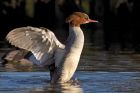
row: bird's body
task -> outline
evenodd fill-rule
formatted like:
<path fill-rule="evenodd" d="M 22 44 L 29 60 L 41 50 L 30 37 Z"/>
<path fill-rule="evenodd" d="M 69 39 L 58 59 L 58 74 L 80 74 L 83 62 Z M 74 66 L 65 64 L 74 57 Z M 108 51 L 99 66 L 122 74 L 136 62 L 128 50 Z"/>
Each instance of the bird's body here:
<path fill-rule="evenodd" d="M 73 14 L 68 17 L 67 21 L 69 24 L 69 35 L 66 41 L 66 43 L 65 45 L 59 42 L 59 41 L 55 36 L 53 32 L 48 29 L 32 27 L 25 27 L 17 28 L 9 32 L 6 38 L 11 44 L 16 46 L 17 47 L 27 50 L 32 52 L 33 54 L 29 59 L 35 64 L 44 66 L 48 65 L 52 68 L 50 69 L 51 75 L 51 81 L 52 83 L 56 83 L 59 82 L 64 83 L 70 80 L 77 68 L 81 54 L 83 48 L 84 42 L 84 35 L 80 27 L 80 24 L 82 24 L 90 22 L 96 22 L 98 21 L 90 20 L 88 17 L 85 13 L 78 12 L 74 12 Z"/>
<path fill-rule="evenodd" d="M 78 65 L 81 53 L 83 48 L 84 40 L 84 36 L 82 31 L 80 27 L 69 27 L 69 33 L 70 31 L 69 35 L 66 45 L 65 50 L 64 48 L 63 56 L 61 58 L 60 62 L 57 67 L 59 67 L 56 69 L 60 70 L 54 73 L 56 73 L 54 77 L 54 79 L 52 79 L 52 82 L 56 82 L 56 80 L 59 80 L 59 82 L 68 82 L 66 81 L 70 80 L 74 73 Z M 56 74 L 60 74 L 58 75 L 56 75 Z"/>

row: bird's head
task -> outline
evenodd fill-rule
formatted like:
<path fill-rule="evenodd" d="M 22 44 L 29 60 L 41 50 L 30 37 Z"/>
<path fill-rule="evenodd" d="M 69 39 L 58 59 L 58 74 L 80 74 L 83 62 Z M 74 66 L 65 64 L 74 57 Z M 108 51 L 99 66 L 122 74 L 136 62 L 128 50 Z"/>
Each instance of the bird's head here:
<path fill-rule="evenodd" d="M 91 20 L 87 14 L 80 12 L 76 12 L 72 13 L 66 20 L 66 23 L 68 23 L 72 26 L 81 26 L 79 25 L 84 24 L 92 22 L 99 22 L 95 20 Z"/>

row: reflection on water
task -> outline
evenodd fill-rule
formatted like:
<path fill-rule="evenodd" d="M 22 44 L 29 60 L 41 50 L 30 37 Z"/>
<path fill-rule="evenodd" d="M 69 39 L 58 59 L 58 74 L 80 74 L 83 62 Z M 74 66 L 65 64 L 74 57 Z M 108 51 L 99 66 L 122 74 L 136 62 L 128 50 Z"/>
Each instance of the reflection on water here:
<path fill-rule="evenodd" d="M 49 82 L 49 73 L 47 72 L 0 72 L 0 93 L 139 93 L 140 89 L 140 72 L 98 72 L 78 71 L 75 76 L 79 79 L 77 80 L 72 81 L 74 82 L 63 84 L 59 84 L 51 85 Z"/>
<path fill-rule="evenodd" d="M 76 81 L 71 82 L 63 84 L 59 84 L 53 85 L 48 82 L 50 82 L 49 79 L 49 73 L 45 72 L 0 72 L 0 83 L 1 81 L 0 86 L 1 86 L 0 89 L 0 93 L 20 93 L 18 92 L 23 93 L 21 92 L 26 93 L 45 93 L 43 92 L 50 93 L 83 93 L 82 88 L 80 88 L 80 84 Z"/>
<path fill-rule="evenodd" d="M 61 84 L 57 85 L 59 84 L 55 85 L 49 85 L 43 88 L 36 88 L 30 91 L 32 93 L 40 92 L 38 93 L 43 92 L 45 91 L 47 93 L 61 93 L 59 92 L 64 93 L 83 93 L 83 91 L 81 87 L 80 89 L 80 85 L 68 83 L 66 84 Z"/>

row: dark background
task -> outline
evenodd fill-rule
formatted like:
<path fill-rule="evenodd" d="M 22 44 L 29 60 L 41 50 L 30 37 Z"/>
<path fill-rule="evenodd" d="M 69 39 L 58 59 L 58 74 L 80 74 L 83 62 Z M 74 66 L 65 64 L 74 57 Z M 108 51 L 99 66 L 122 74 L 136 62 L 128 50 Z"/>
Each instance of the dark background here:
<path fill-rule="evenodd" d="M 28 26 L 45 27 L 51 30 L 63 41 L 67 37 L 68 33 L 67 29 L 67 25 L 65 22 L 65 18 L 66 20 L 67 16 L 76 11 L 79 11 L 87 13 L 90 17 L 91 19 L 95 19 L 99 21 L 101 23 L 97 24 L 89 24 L 85 26 L 81 26 L 85 29 L 89 31 L 85 32 L 84 32 L 89 39 L 88 41 L 93 47 L 96 46 L 100 47 L 105 50 L 110 50 L 112 46 L 118 47 L 122 51 L 131 50 L 136 51 L 138 52 L 140 48 L 140 35 L 139 37 L 140 31 L 140 0 L 0 0 L 0 41 L 5 41 L 5 37 L 8 32 L 13 29 L 17 27 Z"/>

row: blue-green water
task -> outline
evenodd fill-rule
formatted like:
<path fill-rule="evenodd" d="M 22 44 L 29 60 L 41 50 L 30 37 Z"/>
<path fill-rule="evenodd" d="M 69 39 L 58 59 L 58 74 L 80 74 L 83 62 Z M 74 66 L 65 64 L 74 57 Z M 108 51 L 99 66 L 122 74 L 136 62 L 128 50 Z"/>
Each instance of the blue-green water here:
<path fill-rule="evenodd" d="M 72 83 L 69 83 L 61 85 L 51 85 L 49 82 L 49 73 L 47 72 L 0 72 L 0 93 L 139 93 L 140 89 L 140 72 L 94 72 L 82 71 L 78 71 L 75 73 L 74 80 L 76 80 Z"/>

